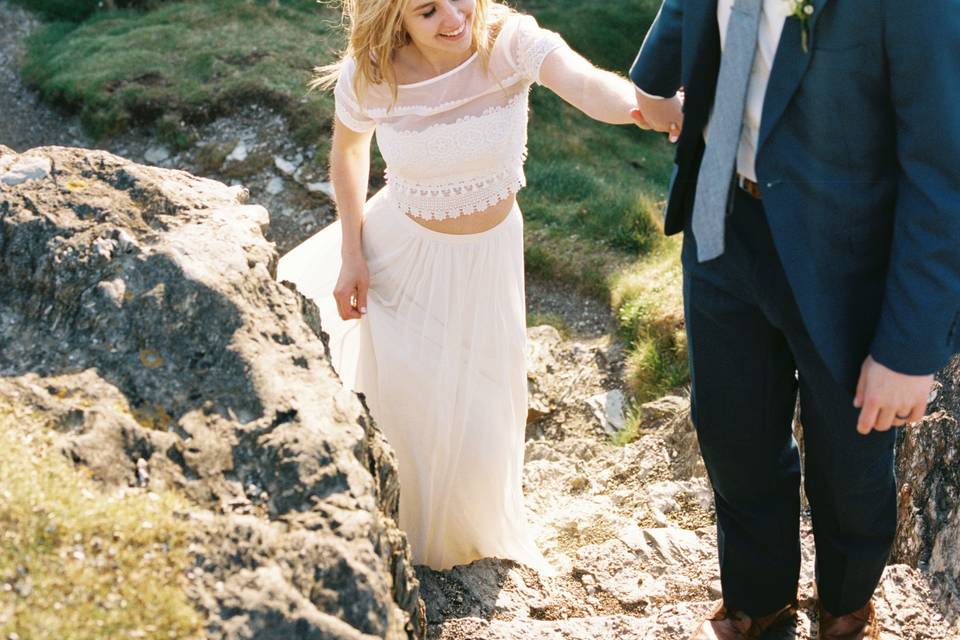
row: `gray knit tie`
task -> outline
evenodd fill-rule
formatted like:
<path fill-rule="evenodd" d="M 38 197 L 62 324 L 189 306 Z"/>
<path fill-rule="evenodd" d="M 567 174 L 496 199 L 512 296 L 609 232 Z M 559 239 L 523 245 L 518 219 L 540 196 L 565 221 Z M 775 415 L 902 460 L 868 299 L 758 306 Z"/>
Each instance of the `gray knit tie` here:
<path fill-rule="evenodd" d="M 692 227 L 698 250 L 698 261 L 703 262 L 717 257 L 724 252 L 724 223 L 741 133 L 747 91 L 757 45 L 762 0 L 736 0 L 731 13 L 721 60 L 714 106 L 709 129 L 709 137 L 699 172 L 692 221 Z"/>

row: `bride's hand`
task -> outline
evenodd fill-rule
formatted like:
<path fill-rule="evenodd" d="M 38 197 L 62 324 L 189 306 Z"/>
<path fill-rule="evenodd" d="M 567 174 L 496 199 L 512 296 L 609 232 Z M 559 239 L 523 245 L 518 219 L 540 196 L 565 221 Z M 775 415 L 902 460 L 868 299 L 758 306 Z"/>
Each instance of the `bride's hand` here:
<path fill-rule="evenodd" d="M 365 259 L 361 256 L 343 259 L 338 280 L 335 286 L 333 294 L 335 299 L 340 317 L 344 320 L 361 318 L 367 311 L 367 293 L 369 285 L 369 273 Z"/>

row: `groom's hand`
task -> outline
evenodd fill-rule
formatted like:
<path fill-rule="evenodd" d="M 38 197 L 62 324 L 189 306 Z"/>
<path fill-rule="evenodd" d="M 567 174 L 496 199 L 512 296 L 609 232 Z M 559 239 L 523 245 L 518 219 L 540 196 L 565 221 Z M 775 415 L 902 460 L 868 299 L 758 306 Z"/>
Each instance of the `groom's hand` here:
<path fill-rule="evenodd" d="M 637 107 L 631 110 L 630 115 L 638 126 L 644 129 L 650 129 L 668 134 L 670 141 L 675 143 L 679 138 L 682 129 L 683 119 L 682 107 L 683 103 L 683 95 L 682 91 L 670 98 L 662 98 L 651 96 L 636 89 Z"/>
<path fill-rule="evenodd" d="M 909 375 L 896 372 L 875 361 L 869 354 L 862 366 L 853 406 L 861 409 L 857 427 L 858 432 L 865 435 L 872 430 L 887 431 L 893 426 L 901 426 L 918 421 L 924 416 L 934 380 L 934 375 Z"/>

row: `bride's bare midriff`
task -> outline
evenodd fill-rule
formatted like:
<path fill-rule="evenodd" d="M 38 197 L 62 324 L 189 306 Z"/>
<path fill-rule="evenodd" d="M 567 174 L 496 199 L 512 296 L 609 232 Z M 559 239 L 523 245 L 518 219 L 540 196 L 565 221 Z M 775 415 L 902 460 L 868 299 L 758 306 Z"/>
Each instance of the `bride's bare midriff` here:
<path fill-rule="evenodd" d="M 494 227 L 505 219 L 514 205 L 515 195 L 511 195 L 482 211 L 453 218 L 438 220 L 430 220 L 417 217 L 407 213 L 406 215 L 422 226 L 437 232 L 452 234 L 465 234 L 480 233 Z"/>

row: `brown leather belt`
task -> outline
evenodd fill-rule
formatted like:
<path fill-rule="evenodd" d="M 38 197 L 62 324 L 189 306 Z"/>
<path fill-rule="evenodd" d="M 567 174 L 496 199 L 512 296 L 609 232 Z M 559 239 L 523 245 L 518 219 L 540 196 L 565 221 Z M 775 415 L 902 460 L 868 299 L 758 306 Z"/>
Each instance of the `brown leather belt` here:
<path fill-rule="evenodd" d="M 755 199 L 762 199 L 762 196 L 759 187 L 757 183 L 745 177 L 738 173 L 737 176 L 737 183 L 740 188 Z"/>

